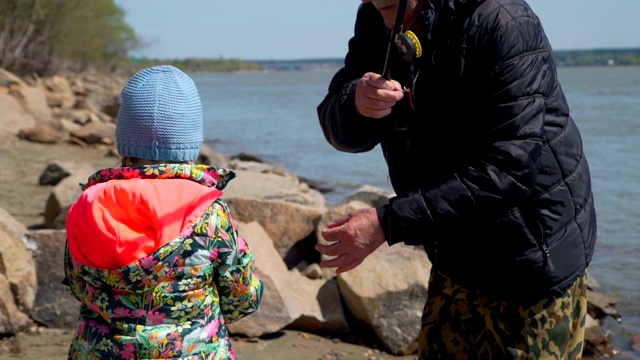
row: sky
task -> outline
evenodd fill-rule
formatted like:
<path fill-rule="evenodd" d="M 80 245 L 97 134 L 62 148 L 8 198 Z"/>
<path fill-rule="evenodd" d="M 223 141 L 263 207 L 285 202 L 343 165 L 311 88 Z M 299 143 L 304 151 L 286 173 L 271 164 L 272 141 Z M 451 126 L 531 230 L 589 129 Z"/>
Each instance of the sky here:
<path fill-rule="evenodd" d="M 159 59 L 214 58 L 253 60 L 284 60 L 330 58 L 342 58 L 346 53 L 348 40 L 352 36 L 355 15 L 361 0 L 115 0 L 116 4 L 125 11 L 125 20 L 135 31 L 143 45 L 131 55 Z M 612 48 L 640 48 L 640 0 L 528 0 L 531 6 L 540 18 L 553 48 L 557 50 Z"/>

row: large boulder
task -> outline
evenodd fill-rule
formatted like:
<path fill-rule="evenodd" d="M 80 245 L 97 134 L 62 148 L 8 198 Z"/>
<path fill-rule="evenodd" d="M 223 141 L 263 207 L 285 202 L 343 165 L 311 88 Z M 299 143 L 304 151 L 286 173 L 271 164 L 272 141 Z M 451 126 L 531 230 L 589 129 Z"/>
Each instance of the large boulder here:
<path fill-rule="evenodd" d="M 338 283 L 342 295 L 348 308 L 355 317 L 375 332 L 379 339 L 390 352 L 396 355 L 407 355 L 417 350 L 417 342 L 421 326 L 420 321 L 424 305 L 427 299 L 428 283 L 431 265 L 424 250 L 419 247 L 412 247 L 401 244 L 390 246 L 383 244 L 354 269 L 338 275 Z"/>
<path fill-rule="evenodd" d="M 45 227 L 55 229 L 64 229 L 66 219 L 66 215 L 70 207 L 82 194 L 81 183 L 86 183 L 89 176 L 98 170 L 86 163 L 81 163 L 70 162 L 64 167 L 73 172 L 60 180 L 52 189 L 45 205 L 44 216 L 44 223 Z"/>
<path fill-rule="evenodd" d="M 32 116 L 26 112 L 18 100 L 13 96 L 9 94 L 6 88 L 0 87 L 0 131 L 10 133 L 14 135 L 24 128 L 31 128 L 35 126 L 36 122 Z"/>
<path fill-rule="evenodd" d="M 327 210 L 324 198 L 318 191 L 310 188 L 296 177 L 288 174 L 283 175 L 272 173 L 241 170 L 236 170 L 237 178 L 232 181 L 224 191 L 224 197 L 227 201 L 235 218 L 244 222 L 256 221 L 260 223 L 272 240 L 277 251 L 283 258 L 287 257 L 289 252 L 295 244 L 313 234 L 317 223 L 323 213 Z"/>
<path fill-rule="evenodd" d="M 0 207 L 0 310 L 0 334 L 14 334 L 31 326 L 32 322 L 29 316 L 32 312 L 37 289 L 35 265 L 22 237 L 28 230 L 5 210 Z"/>
<path fill-rule="evenodd" d="M 301 308 L 290 295 L 291 291 L 290 277 L 286 266 L 274 247 L 271 239 L 258 222 L 251 222 L 247 223 L 237 222 L 239 230 L 239 236 L 245 239 L 254 254 L 256 271 L 256 275 L 264 283 L 264 290 L 261 303 L 258 311 L 234 323 L 228 324 L 228 329 L 232 334 L 256 337 L 277 332 L 283 329 L 301 315 Z"/>
<path fill-rule="evenodd" d="M 346 317 L 345 309 L 342 304 L 342 299 L 336 278 L 329 279 L 317 278 L 313 279 L 295 269 L 290 271 L 291 281 L 291 289 L 290 293 L 301 308 L 301 313 L 300 317 L 290 324 L 287 328 L 300 330 L 311 333 L 335 337 L 348 334 L 350 330 L 350 326 Z"/>
<path fill-rule="evenodd" d="M 36 244 L 33 256 L 36 266 L 38 288 L 32 318 L 39 323 L 51 328 L 75 329 L 79 317 L 80 303 L 61 285 L 64 278 L 64 256 L 66 240 L 66 230 L 47 230 L 29 231 L 25 236 L 29 242 Z"/>
<path fill-rule="evenodd" d="M 40 86 L 31 86 L 15 75 L 5 70 L 0 68 L 0 87 L 8 88 L 10 95 L 17 99 L 27 113 L 33 117 L 38 122 L 42 122 L 49 121 L 52 117 L 51 110 L 48 105 L 44 89 Z"/>

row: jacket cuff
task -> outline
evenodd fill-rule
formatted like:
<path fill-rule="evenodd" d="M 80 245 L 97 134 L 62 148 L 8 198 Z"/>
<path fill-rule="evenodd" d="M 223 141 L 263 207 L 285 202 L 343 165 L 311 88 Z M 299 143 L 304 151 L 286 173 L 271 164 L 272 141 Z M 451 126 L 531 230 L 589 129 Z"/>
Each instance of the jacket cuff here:
<path fill-rule="evenodd" d="M 365 118 L 357 112 L 355 105 L 355 90 L 359 79 L 355 79 L 345 84 L 342 89 L 339 95 L 339 105 L 340 111 L 344 118 L 350 119 L 361 118 Z"/>
<path fill-rule="evenodd" d="M 390 229 L 389 209 L 389 205 L 387 204 L 376 208 L 377 215 L 383 232 L 386 240 L 389 245 L 393 245 L 395 242 L 391 242 Z"/>

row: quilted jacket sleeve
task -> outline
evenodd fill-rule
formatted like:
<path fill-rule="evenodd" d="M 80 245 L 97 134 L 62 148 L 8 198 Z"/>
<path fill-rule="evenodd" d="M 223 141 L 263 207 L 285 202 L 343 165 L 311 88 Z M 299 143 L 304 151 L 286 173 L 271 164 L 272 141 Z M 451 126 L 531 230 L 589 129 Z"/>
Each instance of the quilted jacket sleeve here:
<path fill-rule="evenodd" d="M 227 205 L 221 201 L 217 201 L 214 205 L 217 218 L 220 222 L 214 231 L 213 253 L 217 253 L 216 263 L 216 284 L 220 298 L 220 307 L 226 323 L 231 323 L 241 319 L 257 310 L 261 300 L 263 289 L 263 284 L 254 273 L 254 256 L 246 241 L 238 236 L 237 228 L 232 219 Z"/>
<path fill-rule="evenodd" d="M 62 282 L 62 284 L 72 296 L 81 301 L 84 296 L 85 288 L 86 288 L 84 282 L 79 275 L 78 269 L 74 264 L 67 244 L 65 244 L 64 263 L 64 270 L 65 276 Z"/>
<path fill-rule="evenodd" d="M 326 139 L 337 150 L 354 153 L 370 151 L 380 142 L 379 131 L 375 119 L 365 117 L 359 114 L 355 107 L 355 91 L 358 80 L 367 72 L 382 72 L 380 62 L 384 60 L 385 50 L 384 43 L 378 40 L 388 38 L 387 34 L 380 32 L 380 27 L 376 27 L 369 19 L 375 16 L 376 9 L 370 4 L 363 4 L 358 11 L 354 34 L 349 43 L 349 49 L 345 59 L 345 66 L 336 73 L 329 84 L 328 93 L 317 108 L 321 128 Z"/>

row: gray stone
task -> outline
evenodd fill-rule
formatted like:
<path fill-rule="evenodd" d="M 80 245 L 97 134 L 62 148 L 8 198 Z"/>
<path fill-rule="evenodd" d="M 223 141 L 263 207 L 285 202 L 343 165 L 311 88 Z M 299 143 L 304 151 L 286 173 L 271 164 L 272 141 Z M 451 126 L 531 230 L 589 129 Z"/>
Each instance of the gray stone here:
<path fill-rule="evenodd" d="M 33 255 L 36 265 L 38 287 L 32 319 L 51 328 L 75 329 L 79 316 L 79 301 L 72 296 L 61 283 L 64 278 L 64 253 L 66 237 L 66 230 L 37 230 L 26 233 L 27 238 L 37 244 L 37 249 Z"/>

